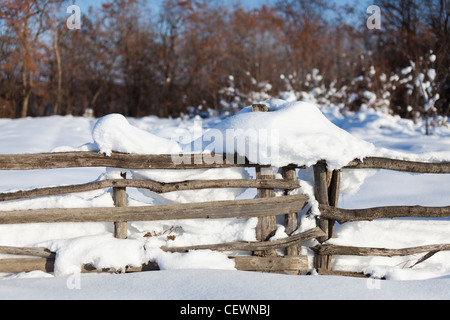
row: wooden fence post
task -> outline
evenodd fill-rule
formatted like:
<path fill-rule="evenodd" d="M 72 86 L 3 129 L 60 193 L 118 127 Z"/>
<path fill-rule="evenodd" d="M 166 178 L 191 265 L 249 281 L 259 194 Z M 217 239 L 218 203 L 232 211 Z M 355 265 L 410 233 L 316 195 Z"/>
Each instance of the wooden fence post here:
<path fill-rule="evenodd" d="M 342 170 L 334 170 L 332 173 L 328 191 L 328 197 L 329 205 L 333 207 L 337 207 L 338 205 L 339 197 L 340 193 L 341 171 Z M 335 220 L 329 220 L 329 238 L 333 238 L 334 236 L 335 224 Z M 330 262 L 331 260 L 331 255 L 330 257 Z"/>
<path fill-rule="evenodd" d="M 315 194 L 316 200 L 321 204 L 336 207 L 338 202 L 340 187 L 340 171 L 336 170 L 328 173 L 326 162 L 319 162 L 314 166 Z M 319 217 L 317 220 L 317 224 L 326 234 L 326 236 L 317 239 L 321 244 L 334 236 L 334 229 L 335 221 Z M 315 254 L 314 262 L 316 269 L 322 268 L 329 269 L 331 268 L 331 256 Z"/>
<path fill-rule="evenodd" d="M 269 107 L 265 104 L 253 104 L 252 107 L 252 112 L 269 112 Z"/>
<path fill-rule="evenodd" d="M 127 205 L 127 199 L 126 188 L 118 187 L 114 187 L 113 190 L 113 195 L 114 205 L 117 207 L 126 207 Z M 127 222 L 114 222 L 114 237 L 120 239 L 126 239 L 127 237 Z M 125 180 L 126 178 L 126 173 L 121 173 L 121 175 Z"/>
<path fill-rule="evenodd" d="M 285 215 L 285 230 L 286 234 L 290 235 L 292 233 L 297 230 L 298 226 L 297 211 L 289 214 Z M 297 175 L 295 167 L 283 167 L 282 172 L 283 178 L 290 181 L 297 181 Z M 294 255 L 294 256 L 298 255 L 298 245 L 296 244 L 286 248 L 286 254 L 289 255 Z M 286 190 L 284 195 L 288 195 L 288 190 Z"/>
<path fill-rule="evenodd" d="M 267 217 L 262 217 L 258 218 L 258 222 L 256 230 L 256 237 L 258 241 L 266 241 L 275 234 L 276 230 L 276 216 L 269 216 Z M 256 168 L 256 179 L 267 180 L 273 179 L 273 173 L 272 168 Z M 257 194 L 258 198 L 268 198 L 275 197 L 274 189 L 257 189 Z M 276 255 L 275 250 L 269 250 L 271 251 L 259 252 L 255 252 L 255 255 L 259 255 L 272 256 Z"/>
<path fill-rule="evenodd" d="M 271 216 L 267 217 L 262 217 L 258 218 L 258 223 L 256 229 L 256 237 L 258 241 L 267 241 L 270 237 L 274 235 L 276 231 L 276 216 Z M 271 180 L 274 178 L 272 168 L 266 168 L 256 167 L 256 179 L 267 180 Z M 258 198 L 266 198 L 275 197 L 274 189 L 257 189 L 257 194 Z M 252 107 L 252 112 L 268 112 L 269 110 L 266 104 L 253 104 Z M 254 255 L 265 256 L 272 256 L 276 255 L 275 249 L 262 252 L 258 251 L 254 251 Z"/>

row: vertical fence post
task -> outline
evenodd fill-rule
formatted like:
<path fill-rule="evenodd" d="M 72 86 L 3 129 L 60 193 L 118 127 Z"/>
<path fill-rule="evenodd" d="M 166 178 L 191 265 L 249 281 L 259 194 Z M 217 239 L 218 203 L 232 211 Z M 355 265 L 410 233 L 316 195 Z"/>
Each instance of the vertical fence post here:
<path fill-rule="evenodd" d="M 259 217 L 257 226 L 256 231 L 256 237 L 258 241 L 266 241 L 275 234 L 276 230 L 276 216 L 271 216 L 267 217 Z M 260 168 L 259 166 L 256 170 L 256 179 L 267 180 L 273 179 L 273 173 L 272 168 Z M 274 189 L 257 189 L 257 194 L 258 198 L 266 198 L 275 197 Z M 275 250 L 268 250 L 264 252 L 255 252 L 254 255 L 272 256 L 276 255 Z"/>
<path fill-rule="evenodd" d="M 297 230 L 298 226 L 297 212 L 293 212 L 285 215 L 285 230 L 286 234 L 290 235 L 292 233 Z M 297 181 L 297 176 L 296 169 L 291 167 L 282 167 L 282 174 L 284 179 L 290 181 Z M 290 246 L 286 248 L 286 255 L 298 255 L 298 245 L 296 244 Z M 286 196 L 288 193 L 288 189 L 285 192 Z"/>
<path fill-rule="evenodd" d="M 114 205 L 117 207 L 126 207 L 127 205 L 127 199 L 126 188 L 113 187 L 113 195 Z M 127 237 L 127 222 L 123 222 L 119 221 L 121 222 L 114 222 L 114 237 L 120 239 L 126 239 Z M 121 173 L 122 178 L 126 179 L 126 173 Z"/>
<path fill-rule="evenodd" d="M 319 162 L 314 166 L 315 194 L 316 200 L 321 204 L 333 206 L 337 206 L 340 188 L 340 171 L 336 170 L 332 172 L 327 172 L 327 164 L 324 162 Z M 321 244 L 334 236 L 334 229 L 335 221 L 321 218 L 319 217 L 316 224 L 326 233 L 326 236 L 318 238 L 318 240 Z M 315 268 L 318 269 L 320 268 L 331 269 L 331 256 L 323 255 L 316 255 L 314 260 Z"/>
<path fill-rule="evenodd" d="M 327 166 L 325 162 L 320 162 L 314 165 L 314 169 L 315 194 L 315 197 L 319 204 L 329 205 L 328 194 L 328 183 L 329 179 L 328 178 Z M 328 238 L 328 227 L 329 224 L 327 219 L 323 219 L 319 218 L 317 221 L 318 225 L 327 235 L 317 239 L 321 242 L 325 242 Z"/>
<path fill-rule="evenodd" d="M 256 237 L 258 241 L 267 241 L 270 237 L 274 235 L 276 231 L 276 216 L 271 216 L 269 217 L 262 217 L 258 218 L 258 223 L 256 229 Z M 272 168 L 266 168 L 256 167 L 256 179 L 269 180 L 273 179 L 273 172 Z M 264 198 L 275 197 L 274 189 L 257 189 L 257 194 L 258 198 Z M 269 112 L 267 105 L 261 104 L 253 104 L 252 107 L 252 112 Z M 263 256 L 272 256 L 276 255 L 275 250 L 268 250 L 263 252 L 257 251 L 254 252 L 254 255 Z"/>
<path fill-rule="evenodd" d="M 339 197 L 340 193 L 341 171 L 339 170 L 334 170 L 332 173 L 328 191 L 328 197 L 329 205 L 335 207 L 339 206 L 338 205 Z M 334 236 L 335 224 L 335 220 L 329 220 L 329 238 L 333 238 Z M 330 257 L 330 262 L 331 260 L 331 255 Z"/>

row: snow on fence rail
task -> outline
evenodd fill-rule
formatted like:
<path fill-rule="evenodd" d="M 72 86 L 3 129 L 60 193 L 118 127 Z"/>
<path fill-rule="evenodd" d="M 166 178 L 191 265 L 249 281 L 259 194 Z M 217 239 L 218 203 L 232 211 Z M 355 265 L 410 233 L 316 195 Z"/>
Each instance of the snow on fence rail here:
<path fill-rule="evenodd" d="M 94 152 L 9 155 L 0 155 L 0 170 L 28 170 L 81 167 L 108 167 L 128 169 L 194 169 L 236 167 L 255 167 L 257 176 L 255 180 L 195 180 L 171 183 L 162 183 L 148 180 L 118 179 L 97 181 L 86 184 L 45 188 L 5 193 L 0 193 L 0 201 L 4 201 L 113 188 L 114 208 L 52 209 L 9 211 L 0 212 L 0 224 L 75 222 L 114 222 L 116 238 L 125 239 L 127 235 L 127 221 L 147 221 L 206 218 L 213 219 L 258 217 L 257 242 L 240 242 L 184 247 L 163 247 L 163 251 L 176 252 L 206 249 L 221 251 L 243 250 L 254 252 L 253 256 L 233 257 L 237 269 L 256 271 L 282 271 L 295 274 L 308 268 L 307 257 L 299 255 L 299 244 L 312 239 L 318 239 L 321 244 L 313 249 L 315 253 L 314 266 L 321 274 L 343 274 L 331 269 L 331 255 L 379 255 L 383 256 L 408 255 L 415 253 L 427 253 L 417 264 L 443 250 L 450 250 L 450 245 L 446 244 L 400 249 L 366 248 L 337 246 L 323 243 L 333 237 L 335 220 L 341 223 L 353 221 L 400 217 L 450 217 L 450 207 L 385 207 L 354 210 L 341 209 L 337 207 L 339 195 L 340 170 L 328 171 L 326 162 L 320 161 L 314 166 L 315 196 L 319 203 L 320 215 L 317 219 L 317 228 L 298 234 L 292 235 L 298 227 L 297 214 L 308 201 L 307 195 L 287 195 L 288 191 L 299 188 L 296 170 L 305 167 L 293 165 L 282 168 L 283 179 L 275 179 L 267 167 L 245 161 L 242 165 L 225 159 L 235 158 L 223 154 L 224 163 L 212 164 L 205 161 L 201 155 L 192 155 L 193 163 L 174 165 L 170 155 L 142 155 L 113 153 L 110 157 Z M 126 207 L 126 188 L 143 188 L 159 193 L 210 188 L 257 188 L 258 199 L 222 201 L 154 206 Z M 34 248 L 20 248 L 0 246 L 0 254 L 35 256 L 38 258 L 0 259 L 0 272 L 21 272 L 39 269 L 50 273 L 53 269 L 55 254 L 46 249 Z M 421 173 L 450 173 L 450 163 L 422 163 L 380 158 L 368 158 L 363 161 L 354 160 L 345 169 L 383 169 Z M 276 215 L 285 215 L 285 225 L 288 238 L 271 241 L 267 241 L 276 231 Z M 140 268 L 127 268 L 128 272 L 158 269 L 151 263 Z M 285 189 L 285 196 L 275 198 L 274 189 Z M 286 248 L 286 254 L 283 258 L 276 255 L 275 249 Z M 83 272 L 98 271 L 88 265 L 82 268 Z"/>

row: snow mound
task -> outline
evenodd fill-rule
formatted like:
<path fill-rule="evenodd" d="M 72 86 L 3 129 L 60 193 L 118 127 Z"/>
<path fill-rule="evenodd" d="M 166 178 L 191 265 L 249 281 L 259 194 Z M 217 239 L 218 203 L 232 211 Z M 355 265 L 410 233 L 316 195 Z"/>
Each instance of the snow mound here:
<path fill-rule="evenodd" d="M 226 119 L 204 132 L 201 137 L 190 141 L 185 144 L 180 144 L 174 139 L 167 139 L 131 125 L 124 116 L 117 114 L 108 115 L 99 119 L 95 125 L 92 134 L 94 142 L 100 152 L 110 156 L 112 152 L 147 154 L 217 153 L 238 154 L 256 163 L 280 167 L 292 164 L 311 166 L 321 160 L 326 160 L 330 170 L 340 168 L 346 165 L 354 159 L 361 159 L 374 154 L 376 148 L 372 144 L 356 137 L 330 122 L 315 104 L 308 102 L 290 102 L 278 99 L 263 101 L 269 108 L 269 112 L 251 112 L 251 107 L 244 108 L 236 115 Z"/>
<path fill-rule="evenodd" d="M 91 264 L 98 269 L 107 268 L 124 271 L 126 266 L 138 267 L 147 262 L 145 258 L 145 253 L 141 242 L 134 240 L 121 240 L 114 238 L 112 234 L 101 234 L 103 235 L 88 236 L 65 240 L 53 240 L 39 245 L 48 248 L 53 252 L 56 252 L 55 267 L 55 276 L 65 276 L 80 273 L 82 264 Z"/>
<path fill-rule="evenodd" d="M 340 168 L 346 165 L 354 159 L 362 159 L 375 153 L 374 145 L 354 136 L 330 122 L 315 104 L 308 102 L 287 102 L 283 100 L 277 99 L 263 102 L 269 107 L 269 112 L 251 112 L 251 107 L 244 108 L 241 112 L 223 121 L 207 131 L 201 138 L 201 143 L 197 141 L 192 142 L 185 150 L 190 149 L 195 152 L 211 153 L 237 153 L 248 158 L 252 162 L 280 167 L 292 164 L 311 166 L 322 160 L 326 160 L 330 170 Z"/>
<path fill-rule="evenodd" d="M 92 132 L 92 136 L 100 152 L 110 156 L 113 151 L 123 153 L 152 154 L 173 154 L 180 153 L 181 149 L 177 142 L 154 135 L 147 131 L 143 130 L 131 125 L 124 116 L 117 114 L 110 114 L 99 119 L 95 125 Z"/>
<path fill-rule="evenodd" d="M 117 271 L 125 271 L 126 267 L 138 267 L 151 261 L 156 262 L 161 270 L 190 269 L 212 269 L 235 270 L 234 261 L 228 259 L 226 254 L 209 250 L 204 250 L 192 251 L 185 253 L 171 253 L 165 252 L 158 248 L 149 247 L 147 243 L 141 239 L 132 239 L 120 240 L 113 237 L 113 235 L 108 233 L 99 235 L 60 240 L 52 240 L 39 244 L 40 247 L 45 247 L 56 253 L 55 268 L 54 272 L 57 277 L 67 276 L 80 273 L 83 264 L 89 264 L 93 266 L 97 269 L 111 268 Z"/>

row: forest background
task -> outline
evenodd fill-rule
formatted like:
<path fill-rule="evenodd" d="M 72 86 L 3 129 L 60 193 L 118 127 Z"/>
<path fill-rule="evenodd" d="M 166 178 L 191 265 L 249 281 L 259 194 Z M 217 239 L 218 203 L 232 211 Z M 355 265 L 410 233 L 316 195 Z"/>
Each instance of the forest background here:
<path fill-rule="evenodd" d="M 310 0 L 282 0 L 252 1 L 251 5 L 234 1 L 182 0 L 145 1 L 141 0 L 102 0 L 91 6 L 80 0 L 79 28 L 70 28 L 75 11 L 66 9 L 78 1 L 34 0 L 3 0 L 0 5 L 0 118 L 14 118 L 30 116 L 66 115 L 99 117 L 114 112 L 133 117 L 152 115 L 171 117 L 199 114 L 203 116 L 233 113 L 246 105 L 270 98 L 311 99 L 319 103 L 340 104 L 343 111 L 356 111 L 363 107 L 382 109 L 405 118 L 420 119 L 426 116 L 439 116 L 445 124 L 450 113 L 450 76 L 449 23 L 450 7 L 448 0 L 418 1 L 414 0 L 340 1 Z M 380 7 L 381 28 L 368 28 L 367 21 L 372 15 L 366 9 L 373 4 Z"/>

